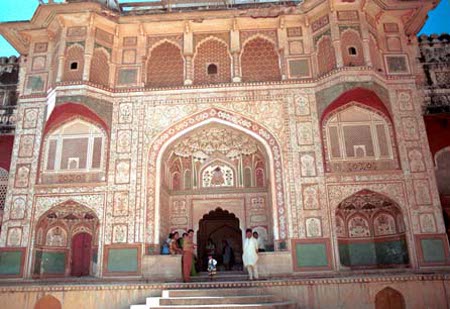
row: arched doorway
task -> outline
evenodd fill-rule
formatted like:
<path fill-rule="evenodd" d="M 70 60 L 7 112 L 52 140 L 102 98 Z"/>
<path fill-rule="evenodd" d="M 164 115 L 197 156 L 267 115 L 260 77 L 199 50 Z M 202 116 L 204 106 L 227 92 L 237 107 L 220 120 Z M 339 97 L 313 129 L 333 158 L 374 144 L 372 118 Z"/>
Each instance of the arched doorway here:
<path fill-rule="evenodd" d="M 284 173 L 282 159 L 281 147 L 276 137 L 263 125 L 236 113 L 214 108 L 210 108 L 191 115 L 167 128 L 155 138 L 149 150 L 147 178 L 146 177 L 147 187 L 146 219 L 148 228 L 144 230 L 146 242 L 153 244 L 162 244 L 170 231 L 176 230 L 180 232 L 198 223 L 192 220 L 192 204 L 188 196 L 182 200 L 182 192 L 175 194 L 181 199 L 177 201 L 170 187 L 175 179 L 175 189 L 179 183 L 181 191 L 189 188 L 194 191 L 200 189 L 191 182 L 195 179 L 199 180 L 197 172 L 191 169 L 179 169 L 180 165 L 173 170 L 174 176 L 171 181 L 167 160 L 173 145 L 179 141 L 200 130 L 209 126 L 222 126 L 249 138 L 259 144 L 259 150 L 264 154 L 263 167 L 255 171 L 255 177 L 239 163 L 236 178 L 242 188 L 246 184 L 255 185 L 247 181 L 243 181 L 243 174 L 265 180 L 256 182 L 256 187 L 263 185 L 267 194 L 263 197 L 256 196 L 251 200 L 245 201 L 253 207 L 270 211 L 269 215 L 264 214 L 249 224 L 246 217 L 244 221 L 246 226 L 253 225 L 261 231 L 266 230 L 268 249 L 274 249 L 274 241 L 281 244 L 276 248 L 282 248 L 283 240 L 288 238 L 289 219 L 287 216 L 284 187 Z M 173 209 L 180 213 L 174 218 L 169 218 L 169 214 L 173 213 Z M 180 161 L 190 164 L 189 155 Z M 227 188 L 222 191 L 229 193 L 233 188 Z M 217 139 L 217 141 L 225 143 L 224 139 Z M 189 144 L 196 146 L 200 144 Z M 179 228 L 172 225 L 180 226 Z"/>
<path fill-rule="evenodd" d="M 207 266 L 208 252 L 214 252 L 214 257 L 219 263 L 219 267 L 223 265 L 223 249 L 226 241 L 232 250 L 231 264 L 232 269 L 241 269 L 242 243 L 242 232 L 239 220 L 235 215 L 219 208 L 206 214 L 203 217 L 199 222 L 199 229 L 197 232 L 198 258 L 198 265 L 201 270 L 206 270 Z M 210 248 L 212 244 L 214 249 Z"/>
<path fill-rule="evenodd" d="M 376 294 L 375 301 L 375 308 L 378 309 L 402 309 L 406 308 L 405 303 L 405 301 L 401 293 L 389 287 L 387 287 L 382 290 Z"/>
<path fill-rule="evenodd" d="M 90 272 L 90 265 L 92 253 L 92 237 L 89 233 L 84 232 L 76 234 L 72 238 L 72 247 L 71 276 L 88 276 Z"/>
<path fill-rule="evenodd" d="M 33 266 L 33 277 L 39 277 L 89 276 L 94 273 L 96 258 L 95 258 L 98 247 L 99 220 L 95 213 L 89 208 L 70 200 L 52 208 L 46 212 L 40 217 L 36 226 L 35 239 L 35 250 Z"/>
<path fill-rule="evenodd" d="M 243 231 L 247 228 L 259 230 L 268 250 L 273 249 L 274 235 L 273 193 L 270 178 L 270 158 L 264 145 L 254 137 L 226 124 L 213 122 L 200 126 L 176 139 L 167 146 L 160 160 L 161 167 L 159 193 L 159 243 L 164 240 L 170 232 L 175 231 L 183 232 L 192 229 L 197 233 L 201 231 L 200 222 L 205 214 L 220 208 L 234 214 L 238 224 L 233 229 L 233 235 L 237 234 L 237 230 Z M 203 243 L 198 243 L 200 266 L 204 267 L 204 252 L 199 252 L 206 243 L 208 237 L 203 234 L 193 236 Z M 241 243 L 236 242 L 237 250 L 233 248 L 236 255 L 241 249 Z M 219 244 L 215 244 L 221 248 L 222 244 L 221 239 Z M 228 223 L 225 228 L 231 228 Z"/>

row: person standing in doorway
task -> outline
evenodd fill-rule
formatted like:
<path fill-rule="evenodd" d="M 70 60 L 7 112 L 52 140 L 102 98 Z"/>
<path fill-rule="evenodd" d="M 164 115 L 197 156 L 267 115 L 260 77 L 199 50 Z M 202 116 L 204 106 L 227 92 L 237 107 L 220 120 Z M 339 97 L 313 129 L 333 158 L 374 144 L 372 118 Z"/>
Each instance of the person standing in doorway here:
<path fill-rule="evenodd" d="M 258 252 L 265 252 L 265 243 L 263 237 L 260 237 L 258 233 L 259 232 L 254 231 L 253 233 L 253 237 L 257 240 L 258 248 Z"/>
<path fill-rule="evenodd" d="M 186 282 L 190 282 L 191 268 L 193 260 L 194 245 L 193 242 L 192 238 L 186 233 L 184 235 L 183 233 L 182 250 L 182 267 L 183 281 Z"/>
<path fill-rule="evenodd" d="M 249 274 L 249 279 L 251 280 L 259 278 L 257 266 L 258 256 L 258 245 L 257 241 L 253 236 L 251 229 L 246 229 L 246 236 L 244 244 L 243 253 L 243 260 L 244 266 L 247 270 Z"/>

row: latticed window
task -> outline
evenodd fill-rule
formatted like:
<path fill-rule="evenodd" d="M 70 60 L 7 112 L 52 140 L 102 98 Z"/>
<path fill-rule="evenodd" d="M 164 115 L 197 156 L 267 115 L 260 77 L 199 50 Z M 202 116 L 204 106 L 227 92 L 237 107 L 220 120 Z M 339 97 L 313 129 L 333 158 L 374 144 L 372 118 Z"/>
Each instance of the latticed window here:
<path fill-rule="evenodd" d="M 392 149 L 388 126 L 385 120 L 380 116 L 373 112 L 356 106 L 352 106 L 338 113 L 328 120 L 326 127 L 328 154 L 330 161 L 349 160 L 365 160 L 392 159 Z"/>
<path fill-rule="evenodd" d="M 0 210 L 3 210 L 4 208 L 5 201 L 6 197 L 8 182 L 8 171 L 2 168 L 0 168 Z"/>
<path fill-rule="evenodd" d="M 46 145 L 45 167 L 45 171 L 93 171 L 102 169 L 103 165 L 103 152 L 105 140 L 104 134 L 100 128 L 81 120 L 75 120 L 63 126 L 54 132 L 48 137 Z"/>
<path fill-rule="evenodd" d="M 207 167 L 203 170 L 202 177 L 202 183 L 203 187 L 229 187 L 234 186 L 234 176 L 233 169 L 226 164 L 216 163 L 217 164 L 212 164 Z"/>

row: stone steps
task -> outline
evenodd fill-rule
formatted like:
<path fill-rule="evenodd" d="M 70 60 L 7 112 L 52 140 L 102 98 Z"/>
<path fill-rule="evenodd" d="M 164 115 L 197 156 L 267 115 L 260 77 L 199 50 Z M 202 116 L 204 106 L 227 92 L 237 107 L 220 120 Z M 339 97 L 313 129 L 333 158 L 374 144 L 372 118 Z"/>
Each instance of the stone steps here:
<path fill-rule="evenodd" d="M 264 290 L 256 288 L 244 289 L 224 288 L 226 289 L 201 289 L 169 290 L 164 290 L 161 297 L 148 297 L 145 305 L 132 305 L 129 309 L 139 309 L 162 308 L 168 309 L 196 308 L 258 308 L 271 309 L 276 308 L 293 309 L 297 308 L 294 302 L 280 300 L 277 296 L 265 294 Z"/>

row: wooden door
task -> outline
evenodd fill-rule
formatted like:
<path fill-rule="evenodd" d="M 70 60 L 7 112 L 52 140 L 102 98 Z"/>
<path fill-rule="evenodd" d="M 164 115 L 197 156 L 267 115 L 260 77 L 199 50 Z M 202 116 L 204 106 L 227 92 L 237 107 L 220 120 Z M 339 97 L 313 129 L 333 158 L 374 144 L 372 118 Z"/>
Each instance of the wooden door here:
<path fill-rule="evenodd" d="M 87 233 L 79 233 L 73 237 L 72 242 L 72 257 L 71 272 L 71 276 L 88 276 L 90 273 L 90 268 L 92 245 L 92 236 Z"/>

